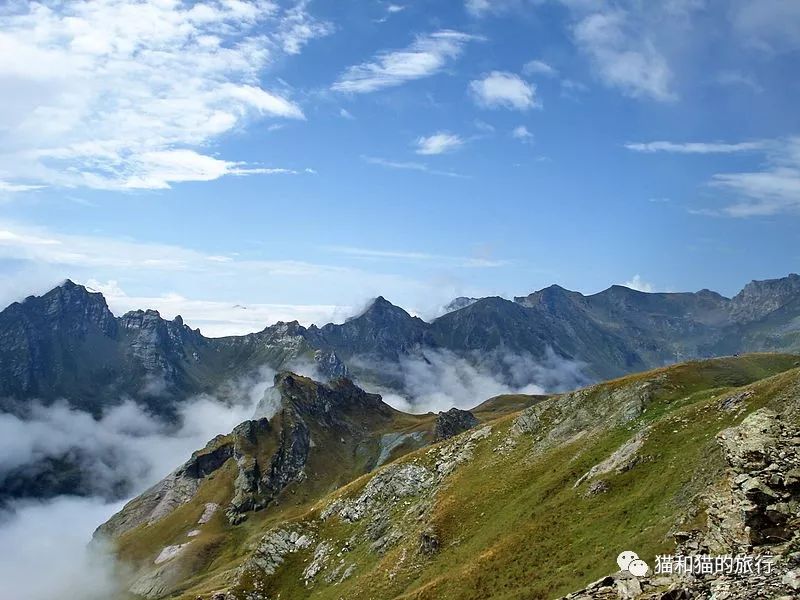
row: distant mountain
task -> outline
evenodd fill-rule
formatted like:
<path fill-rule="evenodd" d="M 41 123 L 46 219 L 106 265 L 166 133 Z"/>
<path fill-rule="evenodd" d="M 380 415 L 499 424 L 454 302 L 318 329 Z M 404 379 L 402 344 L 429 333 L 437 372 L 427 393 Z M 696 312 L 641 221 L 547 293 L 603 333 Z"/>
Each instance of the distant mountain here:
<path fill-rule="evenodd" d="M 520 379 L 519 368 L 513 374 L 507 356 L 525 356 L 536 362 L 550 357 L 582 362 L 587 379 L 603 379 L 682 360 L 760 350 L 783 351 L 800 350 L 800 276 L 794 274 L 781 279 L 751 282 L 731 300 L 707 289 L 694 293 L 645 293 L 619 286 L 588 296 L 553 285 L 512 301 L 497 297 L 456 299 L 447 313 L 431 322 L 423 321 L 379 296 L 364 312 L 342 324 L 305 327 L 296 322 L 274 324 L 255 334 L 211 339 L 185 325 L 180 317 L 167 321 L 153 310 L 135 311 L 115 318 L 101 295 L 69 281 L 42 296 L 15 303 L 0 313 L 0 408 L 23 414 L 26 402 L 35 398 L 48 403 L 63 397 L 75 407 L 95 413 L 129 396 L 158 414 L 170 415 L 176 401 L 200 392 L 218 391 L 222 382 L 255 372 L 264 365 L 280 370 L 302 363 L 313 365 L 322 378 L 352 374 L 360 380 L 400 389 L 405 384 L 391 367 L 406 357 L 424 357 L 426 351 L 444 351 L 495 370 L 500 377 Z"/>

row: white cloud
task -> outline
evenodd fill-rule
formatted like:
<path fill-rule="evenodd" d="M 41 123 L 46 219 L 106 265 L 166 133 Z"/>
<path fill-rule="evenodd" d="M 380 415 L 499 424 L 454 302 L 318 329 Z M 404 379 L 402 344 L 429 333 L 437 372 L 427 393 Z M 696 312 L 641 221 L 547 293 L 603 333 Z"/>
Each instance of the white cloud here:
<path fill-rule="evenodd" d="M 761 142 L 722 143 L 718 142 L 686 142 L 678 143 L 666 141 L 654 141 L 643 143 L 628 143 L 624 146 L 630 150 L 638 152 L 651 153 L 662 152 L 688 154 L 703 154 L 749 152 L 765 149 L 765 144 Z"/>
<path fill-rule="evenodd" d="M 491 4 L 490 0 L 465 0 L 465 7 L 468 12 L 476 16 L 479 16 L 487 12 L 491 9 Z"/>
<path fill-rule="evenodd" d="M 539 2 L 542 0 L 465 0 L 464 4 L 467 12 L 473 17 L 480 18 L 492 14 L 503 13 L 515 8 L 521 8 L 528 3 Z"/>
<path fill-rule="evenodd" d="M 472 356 L 471 361 L 447 351 L 426 350 L 418 355 L 402 357 L 398 362 L 377 364 L 357 357 L 351 362 L 389 374 L 403 382 L 404 394 L 379 389 L 374 390 L 383 395 L 385 401 L 397 409 L 415 413 L 445 411 L 453 407 L 465 409 L 473 408 L 485 400 L 503 394 L 539 394 L 574 389 L 588 382 L 582 371 L 584 365 L 558 356 L 548 347 L 542 360 L 538 360 L 527 354 L 517 355 L 509 353 L 495 352 Z M 371 387 L 365 382 L 363 387 Z"/>
<path fill-rule="evenodd" d="M 721 85 L 735 87 L 743 87 L 748 88 L 754 92 L 761 93 L 765 90 L 756 80 L 754 77 L 737 71 L 726 70 L 719 73 L 716 78 L 716 82 Z"/>
<path fill-rule="evenodd" d="M 511 261 L 499 259 L 497 260 L 484 257 L 458 257 L 441 255 L 422 252 L 398 251 L 392 251 L 344 246 L 332 246 L 326 248 L 331 252 L 368 260 L 383 260 L 387 259 L 414 262 L 420 262 L 435 263 L 442 266 L 469 268 L 495 268 L 509 265 Z"/>
<path fill-rule="evenodd" d="M 456 172 L 434 169 L 423 163 L 408 161 L 400 161 L 390 160 L 378 157 L 364 156 L 361 158 L 368 163 L 392 169 L 417 171 L 429 174 L 457 178 L 466 178 L 467 176 Z"/>
<path fill-rule="evenodd" d="M 122 508 L 122 503 L 109 503 L 97 498 L 62 497 L 42 502 L 18 502 L 13 504 L 8 512 L 0 513 L 0 545 L 15 548 L 0 563 L 0 578 L 3 582 L 4 594 L 11 598 L 24 598 L 28 600 L 49 600 L 63 596 L 85 600 L 105 600 L 116 597 L 120 594 L 114 574 L 115 564 L 109 553 L 97 546 L 89 546 L 92 531 Z M 45 565 L 48 575 L 42 578 L 40 569 Z"/>
<path fill-rule="evenodd" d="M 406 6 L 394 4 L 391 4 L 387 6 L 387 12 L 390 13 L 397 13 L 402 11 L 406 9 Z"/>
<path fill-rule="evenodd" d="M 531 60 L 523 66 L 523 72 L 527 75 L 537 75 L 554 76 L 559 73 L 552 66 L 545 62 L 540 60 Z"/>
<path fill-rule="evenodd" d="M 628 13 L 623 10 L 614 10 L 606 12 L 595 12 L 581 18 L 575 26 L 573 32 L 576 43 L 590 58 L 596 69 L 598 77 L 609 86 L 618 88 L 632 97 L 647 97 L 660 101 L 674 100 L 676 96 L 672 90 L 672 73 L 667 61 L 643 31 L 632 24 Z"/>
<path fill-rule="evenodd" d="M 8 470 L 24 471 L 35 477 L 37 460 L 67 456 L 79 459 L 86 480 L 85 491 L 94 495 L 89 498 L 62 497 L 42 502 L 15 502 L 0 514 L 0 543 L 15 550 L 0 561 L 0 576 L 5 596 L 30 600 L 49 600 L 60 597 L 100 600 L 118 597 L 113 560 L 102 546 L 88 545 L 94 529 L 122 508 L 123 503 L 110 503 L 105 498 L 116 497 L 123 485 L 131 493 L 140 493 L 180 465 L 217 434 L 226 434 L 243 421 L 252 417 L 256 405 L 272 382 L 273 372 L 267 368 L 252 376 L 227 382 L 219 395 L 235 400 L 236 405 L 207 394 L 191 398 L 179 405 L 176 426 L 160 421 L 130 401 L 108 409 L 99 419 L 60 403 L 47 407 L 32 403 L 28 417 L 24 420 L 9 414 L 0 414 L 0 486 Z M 47 577 L 37 576 L 43 565 L 47 570 Z"/>
<path fill-rule="evenodd" d="M 309 0 L 300 0 L 295 6 L 287 10 L 280 22 L 276 36 L 285 52 L 292 55 L 299 54 L 303 47 L 311 40 L 331 34 L 334 28 L 330 23 L 312 18 L 307 11 Z"/>
<path fill-rule="evenodd" d="M 406 49 L 393 51 L 385 51 L 378 54 L 373 61 L 352 66 L 345 70 L 332 87 L 334 91 L 349 93 L 368 93 L 430 76 L 444 69 L 447 64 L 461 56 L 466 42 L 478 39 L 474 36 L 450 30 L 442 30 L 431 34 L 420 36 Z"/>
<path fill-rule="evenodd" d="M 90 279 L 85 283 L 88 288 L 102 292 L 113 312 L 118 315 L 133 310 L 147 308 L 157 309 L 163 318 L 172 319 L 179 314 L 192 328 L 200 328 L 204 335 L 211 337 L 220 337 L 234 335 L 242 335 L 260 330 L 279 321 L 287 322 L 297 320 L 301 325 L 308 326 L 312 324 L 323 325 L 327 323 L 341 321 L 354 312 L 352 306 L 255 303 L 235 302 L 190 299 L 176 293 L 171 293 L 158 296 L 130 296 L 121 289 L 117 281 L 111 280 L 104 282 Z"/>
<path fill-rule="evenodd" d="M 523 141 L 532 141 L 534 135 L 524 125 L 520 125 L 513 129 L 511 134 L 513 138 Z"/>
<path fill-rule="evenodd" d="M 624 286 L 634 290 L 651 293 L 655 291 L 654 285 L 643 280 L 639 274 L 637 274 L 631 279 L 622 284 Z"/>
<path fill-rule="evenodd" d="M 271 1 L 208 0 L 192 3 L 170 0 L 79 0 L 66 3 L 17 3 L 0 15 L 0 80 L 6 93 L 0 99 L 0 179 L 15 185 L 88 186 L 102 188 L 148 187 L 151 180 L 159 188 L 170 181 L 205 180 L 233 173 L 259 173 L 207 155 L 201 149 L 222 135 L 240 127 L 252 119 L 265 117 L 303 119 L 303 110 L 282 91 L 264 89 L 259 82 L 264 71 L 280 53 L 296 53 L 310 39 L 329 33 L 329 27 L 306 14 L 304 1 L 284 11 Z M 171 157 L 174 180 L 154 172 L 153 156 Z"/>
<path fill-rule="evenodd" d="M 648 153 L 671 152 L 699 155 L 717 153 L 761 152 L 766 158 L 764 165 L 750 171 L 714 174 L 709 182 L 710 187 L 724 191 L 727 204 L 720 210 L 709 208 L 691 209 L 693 214 L 747 217 L 800 212 L 800 136 L 779 140 L 764 140 L 751 142 L 729 143 L 712 142 L 676 143 L 663 141 L 625 145 L 631 150 Z M 736 199 L 731 204 L 731 195 Z"/>
<path fill-rule="evenodd" d="M 714 187 L 736 195 L 739 200 L 723 208 L 723 213 L 735 217 L 746 217 L 800 212 L 800 137 L 793 137 L 776 143 L 769 148 L 767 156 L 767 164 L 760 170 L 745 172 L 715 174 L 710 183 Z"/>
<path fill-rule="evenodd" d="M 531 108 L 540 106 L 537 100 L 535 85 L 528 83 L 517 75 L 509 72 L 493 71 L 481 79 L 470 82 L 470 90 L 476 102 L 481 106 L 488 108 L 505 108 L 519 110 L 527 110 Z"/>
<path fill-rule="evenodd" d="M 342 118 L 350 120 L 354 120 L 355 118 L 347 109 L 343 108 L 341 108 L 339 114 Z"/>
<path fill-rule="evenodd" d="M 416 143 L 417 146 L 416 153 L 422 155 L 436 155 L 451 152 L 459 148 L 464 144 L 464 140 L 460 136 L 446 132 L 439 132 L 430 136 L 417 138 Z"/>
<path fill-rule="evenodd" d="M 0 270 L 0 308 L 34 293 L 45 293 L 66 278 L 79 282 L 116 282 L 127 294 L 110 288 L 116 297 L 112 305 L 116 311 L 137 308 L 156 307 L 169 317 L 181 313 L 190 325 L 212 335 L 243 333 L 262 329 L 276 320 L 296 320 L 318 324 L 345 317 L 348 308 L 381 294 L 392 297 L 405 306 L 434 304 L 439 305 L 454 292 L 441 284 L 441 268 L 458 268 L 458 264 L 430 263 L 430 273 L 418 268 L 411 277 L 398 272 L 396 265 L 363 263 L 359 266 L 341 266 L 332 262 L 330 252 L 319 251 L 320 262 L 272 258 L 256 241 L 242 240 L 242 248 L 225 251 L 204 252 L 182 246 L 129 239 L 115 236 L 65 234 L 47 229 L 0 221 L 0 261 L 5 267 Z"/>
<path fill-rule="evenodd" d="M 761 0 L 757 3 L 750 0 L 731 0 L 729 12 L 734 32 L 743 38 L 746 43 L 769 52 L 782 52 L 795 50 L 800 48 L 800 3 L 792 0 Z"/>
<path fill-rule="evenodd" d="M 0 180 L 0 193 L 14 193 L 30 191 L 40 189 L 44 186 L 37 185 L 17 184 L 9 183 L 5 181 Z"/>

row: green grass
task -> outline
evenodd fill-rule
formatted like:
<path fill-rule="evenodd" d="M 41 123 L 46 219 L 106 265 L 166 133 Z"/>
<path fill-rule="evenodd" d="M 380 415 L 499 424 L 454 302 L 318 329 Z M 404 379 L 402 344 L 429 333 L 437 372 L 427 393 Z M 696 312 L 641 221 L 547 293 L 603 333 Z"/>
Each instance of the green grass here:
<path fill-rule="evenodd" d="M 382 556 L 368 552 L 367 543 L 359 543 L 344 559 L 358 564 L 353 576 L 338 585 L 326 584 L 321 578 L 308 590 L 300 577 L 315 547 L 288 556 L 282 568 L 264 584 L 272 597 L 328 600 L 409 599 L 473 599 L 516 600 L 559 597 L 617 569 L 615 559 L 620 550 L 631 549 L 648 561 L 673 547 L 670 532 L 704 524 L 701 493 L 719 480 L 725 462 L 714 438 L 719 431 L 740 422 L 748 413 L 765 405 L 777 408 L 797 399 L 800 381 L 798 356 L 761 354 L 707 361 L 696 361 L 595 385 L 585 395 L 539 399 L 543 428 L 535 435 L 521 435 L 513 449 L 500 453 L 496 448 L 506 438 L 516 414 L 506 414 L 509 403 L 528 402 L 527 397 L 486 404 L 484 412 L 497 411 L 491 437 L 477 444 L 473 459 L 459 467 L 437 493 L 425 520 L 404 518 L 405 507 L 395 508 L 394 522 L 403 528 L 404 538 Z M 353 524 L 316 520 L 320 510 L 333 496 L 356 496 L 373 475 L 363 473 L 361 464 L 349 464 L 326 484 L 298 489 L 275 507 L 252 515 L 244 524 L 232 529 L 219 513 L 199 542 L 200 559 L 193 561 L 182 592 L 174 596 L 188 600 L 224 587 L 228 573 L 247 556 L 249 549 L 271 526 L 315 523 L 318 540 L 331 540 L 337 549 L 367 526 L 364 521 Z M 202 503 L 223 499 L 230 482 L 221 471 L 212 483 L 205 483 L 198 498 L 155 525 L 131 531 L 120 540 L 120 555 L 131 560 L 143 560 L 185 533 Z M 629 471 L 599 476 L 610 485 L 607 493 L 587 497 L 587 484 L 574 488 L 576 480 L 646 426 L 649 434 L 637 455 L 642 459 Z M 560 410 L 567 405 L 590 423 L 578 436 L 571 431 L 547 440 L 547 428 L 566 415 Z M 616 404 L 634 394 L 650 381 L 643 413 L 630 422 L 616 421 Z M 719 411 L 720 399 L 744 385 L 753 391 L 740 412 Z M 427 557 L 418 553 L 419 531 L 432 526 L 440 540 L 440 551 Z M 336 469 L 343 457 L 332 451 L 310 467 L 316 472 Z M 398 459 L 430 464 L 432 456 L 423 448 Z M 331 484 L 352 480 L 330 496 Z M 422 425 L 411 419 L 404 425 L 408 431 Z"/>

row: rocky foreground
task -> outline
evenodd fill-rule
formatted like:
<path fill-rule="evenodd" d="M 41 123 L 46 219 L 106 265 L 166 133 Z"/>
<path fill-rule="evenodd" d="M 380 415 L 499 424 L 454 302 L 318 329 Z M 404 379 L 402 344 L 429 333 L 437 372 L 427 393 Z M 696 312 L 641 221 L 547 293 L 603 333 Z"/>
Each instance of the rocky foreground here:
<path fill-rule="evenodd" d="M 229 436 L 220 436 L 164 481 L 134 501 L 97 532 L 115 546 L 127 598 L 179 598 L 183 600 L 272 600 L 291 598 L 417 599 L 630 598 L 786 598 L 798 595 L 800 547 L 800 358 L 786 355 L 753 355 L 678 365 L 550 397 L 500 397 L 471 410 L 415 416 L 398 413 L 344 379 L 326 385 L 286 373 L 275 378 L 278 398 L 273 414 L 242 424 Z M 633 549 L 653 568 L 657 555 L 770 555 L 770 573 L 652 574 L 640 578 L 615 570 L 618 553 Z"/>

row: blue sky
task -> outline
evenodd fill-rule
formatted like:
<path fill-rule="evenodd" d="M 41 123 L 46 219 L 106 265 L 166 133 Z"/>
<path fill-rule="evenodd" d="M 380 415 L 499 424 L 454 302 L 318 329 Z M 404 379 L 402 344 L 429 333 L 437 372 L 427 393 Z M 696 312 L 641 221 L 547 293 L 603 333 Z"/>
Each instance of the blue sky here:
<path fill-rule="evenodd" d="M 650 290 L 695 290 L 706 287 L 731 295 L 750 279 L 777 277 L 798 270 L 800 194 L 800 4 L 791 0 L 662 1 L 524 0 L 297 2 L 218 0 L 96 0 L 89 2 L 9 2 L 0 10 L 0 302 L 43 291 L 67 276 L 105 292 L 116 312 L 149 305 L 215 335 L 255 330 L 277 319 L 299 318 L 303 323 L 340 320 L 378 293 L 426 317 L 455 295 L 521 295 L 555 282 L 590 294 L 618 282 Z"/>

